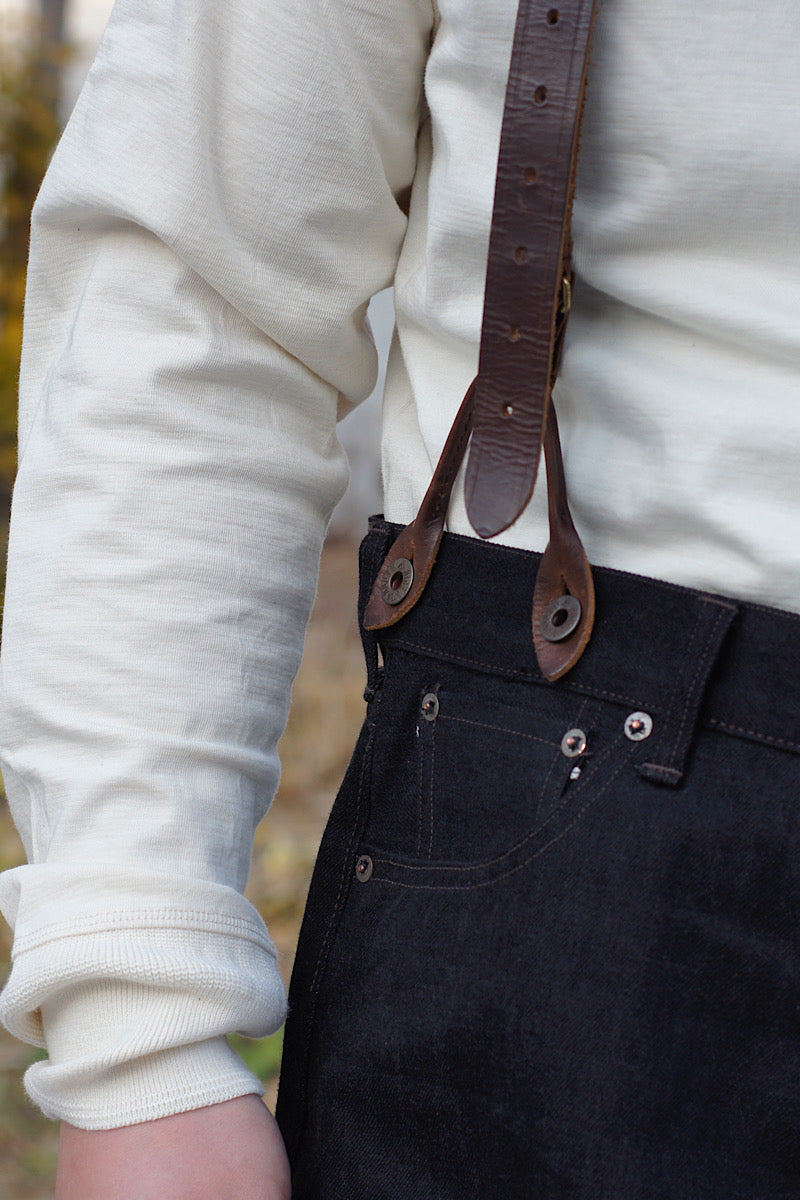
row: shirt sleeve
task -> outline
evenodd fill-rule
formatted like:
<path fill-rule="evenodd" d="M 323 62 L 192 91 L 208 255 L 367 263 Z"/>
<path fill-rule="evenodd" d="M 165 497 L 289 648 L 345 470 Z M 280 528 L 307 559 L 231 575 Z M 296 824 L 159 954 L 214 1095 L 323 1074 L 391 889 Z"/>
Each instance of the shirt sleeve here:
<path fill-rule="evenodd" d="M 428 0 L 118 0 L 99 55 L 51 166 L 34 212 L 21 392 L 20 465 L 13 506 L 2 666 L 2 765 L 10 801 L 30 862 L 0 876 L 0 905 L 16 932 L 12 971 L 0 1001 L 0 1016 L 11 1032 L 50 1051 L 25 1077 L 29 1093 L 47 1113 L 85 1128 L 107 1128 L 167 1115 L 261 1089 L 224 1040 L 231 1029 L 260 1037 L 281 1025 L 285 1002 L 272 943 L 256 910 L 243 898 L 255 827 L 271 802 L 280 770 L 276 753 L 315 588 L 326 519 L 346 484 L 346 463 L 335 433 L 336 418 L 371 392 L 378 367 L 365 312 L 370 297 L 391 282 L 402 239 L 423 105 L 422 81 L 434 17 Z"/>

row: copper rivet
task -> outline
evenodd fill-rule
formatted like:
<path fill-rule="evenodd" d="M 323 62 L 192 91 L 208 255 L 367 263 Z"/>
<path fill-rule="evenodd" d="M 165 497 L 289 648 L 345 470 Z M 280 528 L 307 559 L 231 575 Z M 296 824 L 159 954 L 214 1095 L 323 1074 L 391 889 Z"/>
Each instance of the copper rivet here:
<path fill-rule="evenodd" d="M 424 719 L 430 722 L 434 721 L 438 715 L 440 706 L 438 696 L 434 693 L 427 693 L 423 698 L 421 705 L 421 709 Z"/>
<path fill-rule="evenodd" d="M 406 597 L 412 586 L 414 574 L 412 564 L 409 559 L 402 557 L 393 561 L 385 570 L 382 577 L 380 588 L 382 597 L 386 603 L 393 606 L 398 604 Z"/>
<path fill-rule="evenodd" d="M 371 878 L 373 871 L 373 861 L 368 855 L 362 855 L 357 859 L 356 866 L 356 877 L 360 882 L 365 883 Z"/>
<path fill-rule="evenodd" d="M 565 640 L 574 632 L 580 623 L 582 610 L 580 602 L 577 598 L 569 594 L 565 594 L 550 603 L 545 610 L 540 627 L 541 635 L 549 642 L 555 643 Z"/>
<path fill-rule="evenodd" d="M 626 719 L 624 725 L 625 736 L 630 740 L 635 741 L 640 741 L 649 737 L 653 729 L 653 719 L 649 714 L 641 711 L 637 711 L 629 715 Z"/>
<path fill-rule="evenodd" d="M 579 757 L 586 751 L 587 745 L 587 737 L 585 732 L 579 728 L 572 728 L 564 736 L 561 743 L 561 750 L 564 755 L 569 758 L 575 758 Z"/>

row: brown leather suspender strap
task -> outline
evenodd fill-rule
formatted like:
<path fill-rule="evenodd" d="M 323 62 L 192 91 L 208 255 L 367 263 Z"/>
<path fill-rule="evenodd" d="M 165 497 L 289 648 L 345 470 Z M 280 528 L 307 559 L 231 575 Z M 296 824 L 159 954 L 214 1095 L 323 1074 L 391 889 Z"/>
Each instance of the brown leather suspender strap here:
<path fill-rule="evenodd" d="M 501 137 L 490 243 L 473 434 L 465 488 L 469 519 L 479 536 L 491 537 L 511 525 L 531 497 L 537 474 L 565 278 L 569 279 L 571 249 L 569 232 L 574 169 L 576 163 L 579 120 L 594 0 L 571 0 L 558 9 L 539 0 L 521 2 L 514 40 Z"/>
<path fill-rule="evenodd" d="M 537 656 L 545 677 L 556 680 L 574 665 L 588 642 L 594 617 L 594 596 L 590 568 L 569 512 L 556 420 L 551 400 L 568 314 L 572 280 L 570 227 L 580 125 L 596 0 L 566 0 L 557 7 L 539 0 L 520 0 L 504 111 L 489 252 L 478 376 L 465 397 L 415 521 L 400 534 L 382 567 L 365 614 L 365 627 L 375 630 L 396 623 L 418 600 L 430 575 L 443 531 L 451 492 L 471 433 L 473 438 L 464 486 L 469 519 L 479 536 L 492 537 L 517 519 L 533 492 L 543 442 L 548 482 L 550 541 L 540 567 L 534 595 L 533 634 Z"/>

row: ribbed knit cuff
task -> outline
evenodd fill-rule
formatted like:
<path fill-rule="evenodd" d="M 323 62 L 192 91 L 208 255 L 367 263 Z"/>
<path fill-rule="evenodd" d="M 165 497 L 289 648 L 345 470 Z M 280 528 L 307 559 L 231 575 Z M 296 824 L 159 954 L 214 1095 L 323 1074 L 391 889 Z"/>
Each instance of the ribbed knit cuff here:
<path fill-rule="evenodd" d="M 171 1033 L 176 1036 L 175 1018 L 187 1004 L 185 995 L 166 989 L 153 989 L 134 984 L 92 983 L 72 990 L 68 996 L 44 1005 L 42 1015 L 50 1059 L 33 1064 L 24 1075 L 27 1092 L 47 1116 L 60 1118 L 84 1129 L 112 1128 L 146 1121 L 228 1100 L 244 1094 L 262 1094 L 264 1088 L 222 1036 L 140 1054 L 139 1050 Z M 185 1033 L 203 1025 L 203 1013 L 192 1008 L 184 1012 Z M 198 998 L 197 1009 L 204 1007 Z"/>
<path fill-rule="evenodd" d="M 0 897 L 17 924 L 12 973 L 0 997 L 0 1019 L 16 1037 L 48 1048 L 49 1060 L 34 1064 L 25 1075 L 28 1092 L 45 1113 L 84 1128 L 110 1128 L 161 1117 L 261 1090 L 259 1083 L 229 1047 L 224 1036 L 234 1031 L 261 1038 L 281 1027 L 287 1002 L 272 942 L 257 911 L 229 887 L 160 876 L 113 880 L 105 889 L 113 894 L 104 907 L 97 901 L 103 877 L 28 866 L 0 876 Z"/>
<path fill-rule="evenodd" d="M 183 1042 L 220 1022 L 226 1009 L 230 1018 L 235 1014 L 222 996 L 187 996 L 184 991 L 129 983 L 95 982 L 82 985 L 42 1005 L 42 1017 L 49 1058 L 30 1066 L 25 1077 L 26 1090 L 44 1113 L 85 1129 L 109 1128 L 142 1122 L 224 1101 L 247 1093 L 263 1093 L 263 1088 L 222 1035 Z M 275 1016 L 278 1022 L 283 1014 L 280 1006 Z"/>

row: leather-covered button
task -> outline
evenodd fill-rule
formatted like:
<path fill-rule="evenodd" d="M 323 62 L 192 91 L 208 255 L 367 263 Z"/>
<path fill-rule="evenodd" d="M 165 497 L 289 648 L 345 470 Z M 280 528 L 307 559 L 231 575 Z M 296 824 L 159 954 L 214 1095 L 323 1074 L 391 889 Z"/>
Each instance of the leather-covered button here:
<path fill-rule="evenodd" d="M 543 638 L 552 643 L 563 641 L 573 633 L 580 623 L 582 610 L 580 602 L 575 596 L 565 594 L 550 603 L 543 614 L 540 631 Z"/>
<path fill-rule="evenodd" d="M 653 719 L 647 712 L 637 711 L 630 714 L 626 719 L 624 725 L 624 732 L 626 737 L 632 741 L 640 741 L 649 737 L 653 729 Z"/>
<path fill-rule="evenodd" d="M 587 745 L 587 737 L 585 732 L 579 728 L 572 728 L 564 736 L 561 743 L 561 750 L 564 755 L 569 758 L 576 758 L 582 755 L 586 751 Z"/>
<path fill-rule="evenodd" d="M 367 855 L 362 855 L 357 858 L 355 871 L 356 877 L 359 882 L 365 883 L 371 878 L 373 871 L 373 860 Z"/>
<path fill-rule="evenodd" d="M 388 605 L 394 606 L 400 603 L 407 595 L 411 588 L 414 576 L 413 565 L 409 559 L 402 557 L 395 560 L 389 565 L 382 578 L 380 588 L 382 597 Z"/>

